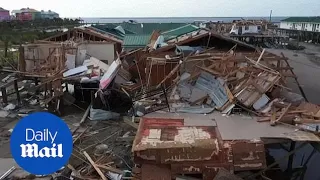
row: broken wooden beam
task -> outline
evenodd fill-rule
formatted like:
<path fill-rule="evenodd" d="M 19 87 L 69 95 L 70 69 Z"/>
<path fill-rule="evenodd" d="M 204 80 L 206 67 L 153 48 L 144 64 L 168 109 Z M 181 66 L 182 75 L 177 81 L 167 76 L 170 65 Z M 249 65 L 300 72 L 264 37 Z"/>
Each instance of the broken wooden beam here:
<path fill-rule="evenodd" d="M 123 171 L 116 168 L 106 166 L 102 165 L 96 164 L 97 167 L 107 170 L 111 172 L 113 172 L 119 174 L 123 174 Z"/>
<path fill-rule="evenodd" d="M 136 129 L 138 129 L 138 124 L 131 121 L 131 120 L 126 119 L 122 120 L 127 124 Z"/>
<path fill-rule="evenodd" d="M 86 151 L 83 151 L 83 153 L 90 163 L 100 176 L 102 179 L 103 180 L 108 180 L 104 174 L 95 163 L 87 153 Z"/>
<path fill-rule="evenodd" d="M 14 80 L 14 89 L 16 93 L 18 104 L 22 103 L 21 102 L 21 100 L 18 86 L 18 81 L 16 80 Z"/>
<path fill-rule="evenodd" d="M 276 123 L 281 121 L 281 120 L 287 113 L 292 104 L 290 104 L 292 103 L 288 104 L 286 108 L 283 109 L 285 110 L 281 111 L 281 115 L 274 121 L 271 121 L 271 125 L 274 125 L 272 126 L 276 125 Z M 273 116 L 276 116 L 276 113 L 274 113 L 275 115 Z"/>
<path fill-rule="evenodd" d="M 5 105 L 8 104 L 7 94 L 6 89 L 6 87 L 1 87 L 1 90 L 3 102 Z"/>

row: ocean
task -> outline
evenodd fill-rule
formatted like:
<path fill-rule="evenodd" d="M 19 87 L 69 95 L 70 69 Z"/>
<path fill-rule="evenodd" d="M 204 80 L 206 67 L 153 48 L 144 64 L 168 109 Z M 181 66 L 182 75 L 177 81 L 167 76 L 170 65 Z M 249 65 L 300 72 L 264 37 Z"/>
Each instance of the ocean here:
<path fill-rule="evenodd" d="M 228 22 L 232 22 L 233 20 L 250 19 L 258 20 L 261 19 L 269 20 L 270 18 L 270 17 L 136 17 L 128 18 L 130 17 L 124 18 L 118 18 L 100 17 L 95 18 L 85 17 L 84 18 L 80 18 L 86 23 L 121 23 L 125 21 L 133 20 L 138 22 L 139 23 L 192 23 L 196 21 L 211 21 L 215 22 L 219 21 Z M 276 16 L 271 18 L 271 20 L 274 23 L 280 23 L 280 21 L 288 17 L 280 16 L 276 17 Z"/>

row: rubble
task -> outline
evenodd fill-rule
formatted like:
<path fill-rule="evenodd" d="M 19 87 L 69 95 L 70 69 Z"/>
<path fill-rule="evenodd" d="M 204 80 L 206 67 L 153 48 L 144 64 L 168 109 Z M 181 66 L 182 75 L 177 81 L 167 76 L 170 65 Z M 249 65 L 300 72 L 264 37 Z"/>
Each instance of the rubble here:
<path fill-rule="evenodd" d="M 253 132 L 245 137 L 240 133 L 248 132 L 248 125 L 264 127 L 272 133 L 284 130 L 278 126 L 290 128 L 281 135 L 277 134 L 271 137 L 308 141 L 319 141 L 320 107 L 308 102 L 294 72 L 284 56 L 280 57 L 258 48 L 227 38 L 204 29 L 200 29 L 195 32 L 171 39 L 159 46 L 152 43 L 143 48 L 127 52 L 118 52 L 113 45 L 111 59 L 99 59 L 102 53 L 94 51 L 89 42 L 77 42 L 72 39 L 59 43 L 45 41 L 24 46 L 20 51 L 19 70 L 11 70 L 16 76 L 8 76 L 3 80 L 6 84 L 1 87 L 3 103 L 6 111 L 1 111 L 1 116 L 5 117 L 14 112 L 22 116 L 34 111 L 35 107 L 50 111 L 63 117 L 70 112 L 66 107 L 73 106 L 81 110 L 80 117 L 73 117 L 73 121 L 69 123 L 74 139 L 74 152 L 69 164 L 59 173 L 77 179 L 123 179 L 127 178 L 147 180 L 157 174 L 157 179 L 190 179 L 187 174 L 199 175 L 199 179 L 211 179 L 236 178 L 233 174 L 240 171 L 262 170 L 267 167 L 265 145 Z M 301 95 L 293 93 L 287 86 L 288 78 L 293 78 L 297 83 L 301 91 Z M 10 93 L 6 90 L 13 85 L 18 102 L 8 105 Z M 27 91 L 26 98 L 20 98 L 19 82 Z M 242 120 L 239 113 L 247 118 L 246 113 L 259 119 Z M 159 33 L 153 33 L 152 39 L 164 40 Z M 97 35 L 91 28 L 78 31 Z M 113 44 L 109 42 L 94 42 L 94 46 Z M 229 126 L 236 126 L 245 121 L 238 129 L 226 130 Z M 183 114 L 188 117 L 170 118 L 166 116 Z M 208 117 L 207 124 L 202 124 L 201 117 Z M 147 117 L 157 111 L 157 117 Z M 297 134 L 284 134 L 293 131 Z M 227 131 L 233 131 L 229 137 Z M 192 126 L 186 121 L 193 121 Z M 34 83 L 27 82 L 30 78 Z M 74 85 L 73 91 L 69 86 Z M 107 36 L 99 37 L 111 39 Z M 222 120 L 225 126 L 221 125 Z"/>

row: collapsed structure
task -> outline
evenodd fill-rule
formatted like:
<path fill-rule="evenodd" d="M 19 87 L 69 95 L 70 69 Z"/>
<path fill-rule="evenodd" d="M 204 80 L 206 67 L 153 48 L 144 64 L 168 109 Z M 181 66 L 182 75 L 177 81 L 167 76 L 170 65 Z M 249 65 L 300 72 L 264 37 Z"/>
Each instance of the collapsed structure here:
<path fill-rule="evenodd" d="M 20 48 L 19 70 L 14 72 L 21 78 L 36 78 L 36 85 L 33 90 L 38 94 L 41 89 L 44 93 L 43 103 L 53 105 L 54 111 L 60 113 L 63 96 L 68 89 L 68 84 L 78 86 L 90 104 L 81 123 L 89 116 L 91 120 L 119 119 L 121 115 L 141 117 L 139 126 L 134 119 L 124 121 L 137 130 L 132 148 L 136 170 L 132 169 L 132 176 L 137 179 L 171 179 L 186 175 L 196 175 L 203 180 L 224 176 L 220 173 L 234 173 L 242 171 L 262 170 L 253 177 L 263 174 L 267 165 L 264 144 L 280 140 L 320 142 L 318 125 L 320 109 L 317 105 L 307 103 L 302 89 L 286 57 L 272 54 L 266 51 L 212 32 L 207 29 L 184 26 L 163 32 L 155 31 L 136 49 L 131 48 L 119 51 L 127 40 L 106 33 L 88 28 L 76 29 Z M 95 164 L 86 152 L 85 155 L 96 172 L 95 177 L 107 179 L 101 169 L 115 173 L 121 172 L 114 167 Z M 293 78 L 299 86 L 302 96 L 294 93 L 287 87 L 287 78 Z M 254 116 L 247 120 L 248 114 Z M 16 92 L 19 97 L 18 86 Z M 77 138 L 81 138 L 83 132 Z"/>

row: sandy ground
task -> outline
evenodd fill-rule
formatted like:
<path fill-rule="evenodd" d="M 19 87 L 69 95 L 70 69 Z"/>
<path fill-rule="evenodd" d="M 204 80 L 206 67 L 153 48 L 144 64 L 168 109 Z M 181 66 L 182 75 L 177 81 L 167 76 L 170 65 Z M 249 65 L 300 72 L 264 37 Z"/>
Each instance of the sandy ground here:
<path fill-rule="evenodd" d="M 269 52 L 280 55 L 282 51 L 284 55 L 289 58 L 289 63 L 294 69 L 294 71 L 308 99 L 311 103 L 320 104 L 320 95 L 319 97 L 320 89 L 320 46 L 311 45 L 306 43 L 300 43 L 307 48 L 301 51 L 296 51 L 281 49 L 268 49 Z M 293 78 L 290 78 L 288 86 L 295 92 L 300 93 L 298 87 Z"/>

